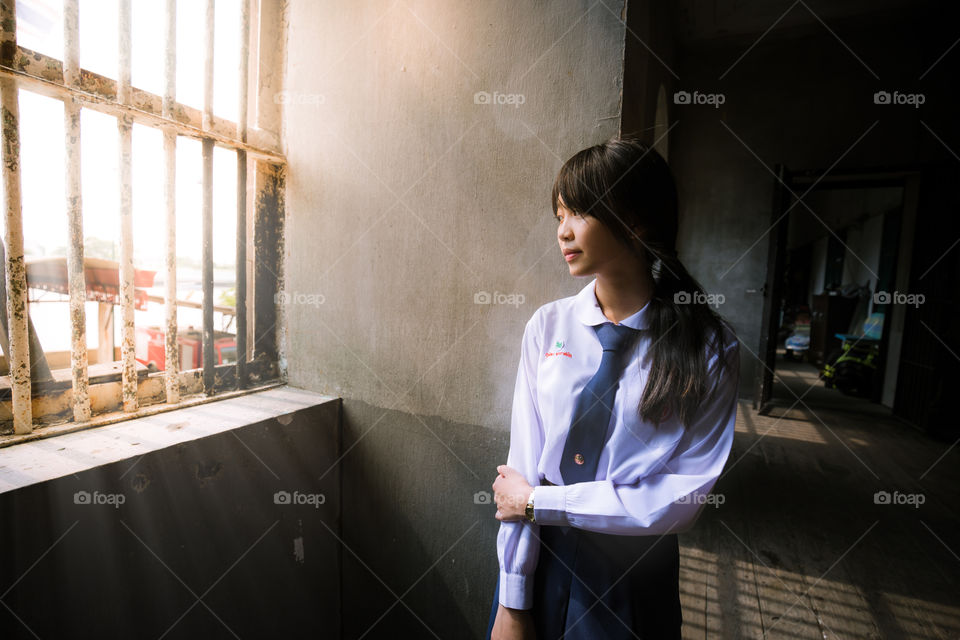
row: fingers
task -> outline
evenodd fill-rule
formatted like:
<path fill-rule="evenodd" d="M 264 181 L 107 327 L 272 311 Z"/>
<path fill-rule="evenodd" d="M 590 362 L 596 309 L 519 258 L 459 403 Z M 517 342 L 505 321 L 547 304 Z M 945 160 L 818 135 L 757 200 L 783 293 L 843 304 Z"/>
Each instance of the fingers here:
<path fill-rule="evenodd" d="M 494 492 L 494 501 L 498 508 L 495 515 L 496 519 L 500 521 L 512 521 L 520 518 L 512 513 L 509 517 L 501 512 L 499 508 L 503 502 L 509 499 L 501 490 L 505 490 L 508 488 L 502 483 L 507 482 L 508 476 L 519 475 L 518 471 L 512 468 L 505 464 L 497 466 L 498 475 L 491 486 Z"/>
<path fill-rule="evenodd" d="M 503 479 L 507 478 L 508 474 L 516 474 L 520 473 L 506 465 L 500 465 L 497 467 L 498 475 L 493 484 L 494 489 L 497 483 Z"/>

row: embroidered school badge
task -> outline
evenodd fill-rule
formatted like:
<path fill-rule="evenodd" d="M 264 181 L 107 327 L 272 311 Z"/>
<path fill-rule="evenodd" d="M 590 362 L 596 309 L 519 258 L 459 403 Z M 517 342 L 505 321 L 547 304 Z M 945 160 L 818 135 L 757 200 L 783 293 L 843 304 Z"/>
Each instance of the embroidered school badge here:
<path fill-rule="evenodd" d="M 563 340 L 557 340 L 554 344 L 554 351 L 547 352 L 544 357 L 548 357 L 561 355 L 572 358 L 572 354 L 568 351 L 563 350 L 565 344 Z"/>

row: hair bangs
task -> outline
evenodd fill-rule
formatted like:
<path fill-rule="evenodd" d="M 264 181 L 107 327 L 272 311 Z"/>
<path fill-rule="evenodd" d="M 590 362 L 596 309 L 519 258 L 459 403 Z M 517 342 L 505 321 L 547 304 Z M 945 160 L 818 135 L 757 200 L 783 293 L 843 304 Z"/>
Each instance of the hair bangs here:
<path fill-rule="evenodd" d="M 551 196 L 553 212 L 556 213 L 560 205 L 575 213 L 593 215 L 601 204 L 601 199 L 608 191 L 598 147 L 592 147 L 583 150 L 572 157 L 562 166 L 554 183 Z"/>

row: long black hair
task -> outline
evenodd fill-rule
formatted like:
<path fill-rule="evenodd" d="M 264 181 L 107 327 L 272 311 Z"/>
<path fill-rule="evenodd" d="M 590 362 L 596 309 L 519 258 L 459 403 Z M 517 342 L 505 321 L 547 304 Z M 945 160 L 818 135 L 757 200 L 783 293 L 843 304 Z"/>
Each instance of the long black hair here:
<path fill-rule="evenodd" d="M 569 159 L 560 170 L 552 190 L 552 206 L 555 215 L 560 204 L 576 214 L 592 216 L 609 228 L 616 237 L 642 258 L 654 286 L 647 313 L 652 340 L 650 374 L 638 408 L 642 419 L 658 424 L 676 411 L 684 425 L 689 426 L 709 390 L 708 351 L 718 354 L 716 376 L 726 364 L 724 357 L 726 346 L 723 318 L 708 305 L 704 289 L 689 273 L 677 256 L 678 202 L 676 185 L 670 168 L 657 151 L 633 137 L 620 137 L 582 150 Z"/>

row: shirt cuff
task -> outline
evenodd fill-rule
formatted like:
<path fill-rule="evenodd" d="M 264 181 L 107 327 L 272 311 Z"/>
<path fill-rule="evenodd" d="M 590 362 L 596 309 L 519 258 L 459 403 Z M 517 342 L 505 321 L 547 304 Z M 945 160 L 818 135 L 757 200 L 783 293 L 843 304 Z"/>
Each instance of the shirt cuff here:
<path fill-rule="evenodd" d="M 534 581 L 533 576 L 509 573 L 501 571 L 500 576 L 499 604 L 507 608 L 524 610 L 533 608 L 533 593 Z"/>
<path fill-rule="evenodd" d="M 567 486 L 559 485 L 539 485 L 534 488 L 534 519 L 537 524 L 550 525 L 568 525 L 566 506 L 566 496 Z"/>

